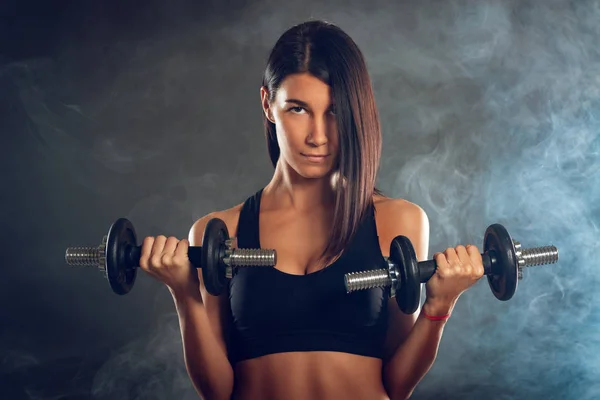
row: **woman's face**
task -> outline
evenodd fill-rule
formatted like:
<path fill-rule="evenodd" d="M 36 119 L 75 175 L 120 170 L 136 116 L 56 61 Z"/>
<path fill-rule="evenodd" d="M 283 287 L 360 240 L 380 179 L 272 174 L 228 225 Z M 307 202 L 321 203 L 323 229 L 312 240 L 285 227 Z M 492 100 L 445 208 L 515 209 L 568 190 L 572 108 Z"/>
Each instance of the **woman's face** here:
<path fill-rule="evenodd" d="M 277 138 L 280 149 L 280 157 L 300 175 L 306 178 L 323 178 L 332 172 L 337 160 L 338 152 L 338 134 L 330 87 L 317 78 L 307 73 L 289 75 L 283 80 L 273 102 L 269 104 L 266 88 L 261 88 L 261 93 L 263 108 L 268 119 L 276 125 Z"/>

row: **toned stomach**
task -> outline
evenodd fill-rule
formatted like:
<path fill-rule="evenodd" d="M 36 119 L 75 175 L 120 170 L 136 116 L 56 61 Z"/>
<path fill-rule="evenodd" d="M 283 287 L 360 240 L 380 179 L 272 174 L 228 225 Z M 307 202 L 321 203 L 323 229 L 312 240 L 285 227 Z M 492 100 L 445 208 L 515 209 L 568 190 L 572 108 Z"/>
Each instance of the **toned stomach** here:
<path fill-rule="evenodd" d="M 346 399 L 365 400 L 390 400 L 382 383 L 382 363 L 380 359 L 336 352 L 294 352 L 273 354 L 240 362 L 235 365 L 235 386 L 232 399 L 239 400 L 277 400 L 281 399 L 290 400 Z"/>

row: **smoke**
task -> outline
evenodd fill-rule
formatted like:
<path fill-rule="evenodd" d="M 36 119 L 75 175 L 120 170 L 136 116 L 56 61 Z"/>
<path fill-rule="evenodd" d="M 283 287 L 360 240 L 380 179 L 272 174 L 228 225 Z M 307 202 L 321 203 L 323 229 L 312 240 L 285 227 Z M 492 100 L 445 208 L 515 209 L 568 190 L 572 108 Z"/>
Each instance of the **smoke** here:
<path fill-rule="evenodd" d="M 478 398 L 482 392 L 524 398 L 598 398 L 600 359 L 595 356 L 600 350 L 599 274 L 595 260 L 600 248 L 598 201 L 600 191 L 600 52 L 595 44 L 600 36 L 596 22 L 600 14 L 597 2 L 551 2 L 537 3 L 479 2 L 464 13 L 449 5 L 437 14 L 435 25 L 426 19 L 417 21 L 417 32 L 399 34 L 433 46 L 412 48 L 414 42 L 404 41 L 401 48 L 412 47 L 408 61 L 390 61 L 377 80 L 385 81 L 387 74 L 401 74 L 403 82 L 419 82 L 418 91 L 409 86 L 401 100 L 379 99 L 390 108 L 398 104 L 400 117 L 384 121 L 393 148 L 410 148 L 418 140 L 429 144 L 415 155 L 405 151 L 389 156 L 400 165 L 394 170 L 387 161 L 382 182 L 392 184 L 394 196 L 407 196 L 426 210 L 431 222 L 431 252 L 464 243 L 482 244 L 486 226 L 501 222 L 525 248 L 553 244 L 559 248 L 560 259 L 557 265 L 528 268 L 515 296 L 507 303 L 499 303 L 490 292 L 485 279 L 463 295 L 446 330 L 437 363 L 416 393 L 416 397 L 442 393 L 436 387 L 444 387 L 456 398 Z"/>
<path fill-rule="evenodd" d="M 27 398 L 91 397 L 97 399 L 196 398 L 182 360 L 181 339 L 170 299 L 153 303 L 164 308 L 143 308 L 159 285 L 141 274 L 126 302 L 114 300 L 105 281 L 93 272 L 67 272 L 61 260 L 65 244 L 97 244 L 107 225 L 123 214 L 133 221 L 139 236 L 163 234 L 184 237 L 195 218 L 237 203 L 263 185 L 272 172 L 262 138 L 258 86 L 268 51 L 285 28 L 313 17 L 337 23 L 353 37 L 365 54 L 382 120 L 384 143 L 378 186 L 389 195 L 414 201 L 427 212 L 431 226 L 430 254 L 458 244 L 472 243 L 481 248 L 486 227 L 499 222 L 526 248 L 555 244 L 561 253 L 558 264 L 527 269 L 514 297 L 506 303 L 493 298 L 485 278 L 464 294 L 446 328 L 437 361 L 412 398 L 479 399 L 595 399 L 600 397 L 600 299 L 597 255 L 600 249 L 600 87 L 600 1 L 588 1 L 370 2 L 345 2 L 343 6 L 308 1 L 278 8 L 279 3 L 267 0 L 226 12 L 148 5 L 133 25 L 131 13 L 111 26 L 106 8 L 98 7 L 93 13 L 77 8 L 70 26 L 67 22 L 55 52 L 15 62 L 3 56 L 0 67 L 1 105 L 11 104 L 0 122 L 8 134 L 2 136 L 12 150 L 2 160 L 16 201 L 6 205 L 7 226 L 17 226 L 23 243 L 37 242 L 35 255 L 30 248 L 10 251 L 6 282 L 20 282 L 36 295 L 26 296 L 6 320 L 14 332 L 3 336 L 2 375 Z M 23 253 L 32 254 L 27 264 L 10 256 Z M 76 24 L 84 24 L 86 35 L 74 35 Z M 35 324 L 21 321 L 43 310 Z M 133 327 L 148 326 L 143 336 Z"/>
<path fill-rule="evenodd" d="M 146 400 L 172 398 L 193 399 L 197 398 L 197 394 L 190 386 L 190 382 L 183 361 L 182 344 L 176 314 L 172 313 L 160 317 L 157 326 L 152 328 L 148 334 L 128 344 L 110 355 L 107 362 L 98 370 L 93 382 L 91 393 L 93 399 L 117 399 Z"/>

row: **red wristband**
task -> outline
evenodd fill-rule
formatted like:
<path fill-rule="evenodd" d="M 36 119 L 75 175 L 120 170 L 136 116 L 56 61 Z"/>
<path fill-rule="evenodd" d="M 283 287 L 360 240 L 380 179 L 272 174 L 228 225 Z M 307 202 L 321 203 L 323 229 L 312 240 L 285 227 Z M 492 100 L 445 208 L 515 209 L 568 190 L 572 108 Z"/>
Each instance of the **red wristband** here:
<path fill-rule="evenodd" d="M 450 314 L 449 314 L 441 316 L 431 316 L 426 313 L 424 309 L 423 310 L 423 315 L 428 319 L 432 321 L 441 321 L 446 320 L 452 315 Z"/>

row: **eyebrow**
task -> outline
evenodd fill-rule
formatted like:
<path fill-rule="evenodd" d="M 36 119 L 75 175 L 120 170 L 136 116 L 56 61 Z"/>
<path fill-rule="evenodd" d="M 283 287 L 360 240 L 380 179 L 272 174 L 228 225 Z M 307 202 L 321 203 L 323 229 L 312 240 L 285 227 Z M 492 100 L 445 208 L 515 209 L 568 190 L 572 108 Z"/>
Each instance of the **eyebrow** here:
<path fill-rule="evenodd" d="M 306 108 L 310 108 L 308 104 L 302 100 L 290 98 L 285 100 L 286 103 L 295 103 L 301 106 Z M 334 105 L 332 102 L 329 106 L 329 108 L 333 107 Z"/>
<path fill-rule="evenodd" d="M 296 99 L 291 98 L 284 101 L 287 103 L 295 103 L 301 106 L 309 108 L 307 107 L 309 107 L 307 103 L 303 101 Z"/>

